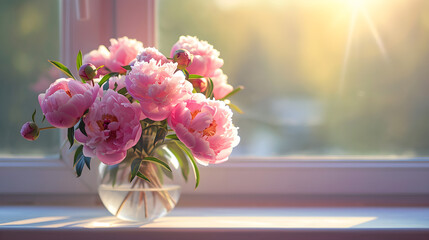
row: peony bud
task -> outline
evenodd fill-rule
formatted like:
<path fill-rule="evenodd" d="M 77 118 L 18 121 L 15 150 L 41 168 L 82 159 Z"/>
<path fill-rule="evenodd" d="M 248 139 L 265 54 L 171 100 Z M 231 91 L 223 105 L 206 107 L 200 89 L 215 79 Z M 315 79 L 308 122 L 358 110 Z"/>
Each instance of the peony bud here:
<path fill-rule="evenodd" d="M 206 90 L 207 86 L 207 80 L 204 78 L 201 78 L 197 79 L 189 79 L 189 80 L 192 84 L 194 88 L 195 88 L 197 92 L 204 92 Z"/>
<path fill-rule="evenodd" d="M 92 64 L 90 63 L 82 65 L 79 69 L 79 75 L 82 79 L 86 81 L 91 80 L 97 75 L 97 70 L 95 66 Z"/>
<path fill-rule="evenodd" d="M 20 132 L 22 136 L 26 139 L 30 141 L 36 140 L 38 138 L 39 134 L 39 129 L 36 123 L 32 122 L 26 122 L 22 127 Z"/>
<path fill-rule="evenodd" d="M 178 64 L 177 69 L 183 70 L 187 68 L 192 62 L 193 60 L 193 56 L 188 50 L 184 49 L 179 49 L 175 51 L 173 58 L 173 62 L 177 63 Z"/>

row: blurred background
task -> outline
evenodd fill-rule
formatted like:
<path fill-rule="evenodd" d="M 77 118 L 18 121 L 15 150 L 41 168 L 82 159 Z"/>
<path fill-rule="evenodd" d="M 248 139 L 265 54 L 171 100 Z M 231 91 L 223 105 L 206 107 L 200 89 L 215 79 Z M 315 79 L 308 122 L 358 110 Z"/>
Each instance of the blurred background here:
<path fill-rule="evenodd" d="M 158 47 L 166 56 L 180 35 L 191 35 L 207 41 L 220 51 L 225 63 L 222 69 L 228 76 L 229 83 L 235 86 L 244 85 L 245 89 L 230 100 L 243 109 L 244 114 L 234 113 L 234 122 L 240 129 L 241 143 L 233 152 L 234 156 L 357 156 L 429 156 L 429 93 L 428 69 L 429 51 L 429 2 L 422 0 L 375 0 L 371 1 L 359 0 L 290 1 L 258 0 L 158 0 Z M 38 109 L 37 120 L 42 120 L 37 98 L 61 73 L 52 69 L 46 59 L 59 60 L 59 3 L 53 0 L 16 0 L 0 2 L 0 60 L 1 82 L 0 155 L 48 155 L 58 153 L 59 133 L 55 131 L 44 131 L 37 142 L 28 142 L 19 135 L 20 126 L 30 119 L 34 109 Z"/>
<path fill-rule="evenodd" d="M 0 1 L 0 71 L 1 75 L 0 100 L 1 107 L 0 130 L 0 156 L 6 157 L 18 155 L 47 155 L 58 154 L 60 142 L 59 131 L 44 131 L 36 142 L 30 142 L 21 137 L 19 132 L 23 123 L 31 120 L 31 116 L 34 110 L 37 109 L 36 120 L 38 124 L 42 121 L 42 115 L 37 98 L 38 94 L 44 92 L 48 86 L 58 78 L 63 76 L 59 71 L 52 68 L 47 59 L 59 60 L 60 54 L 59 38 L 60 32 L 59 25 L 59 1 L 47 0 L 18 0 L 14 1 Z M 47 121 L 41 126 L 48 126 Z"/>
<path fill-rule="evenodd" d="M 234 150 L 233 155 L 279 156 L 290 155 L 391 155 L 426 156 L 429 152 L 429 67 L 429 1 L 414 0 L 407 1 L 399 0 L 323 0 L 285 1 L 263 0 L 215 0 L 205 1 L 191 0 L 183 1 L 161 0 L 159 4 L 159 46 L 162 52 L 167 53 L 180 35 L 198 36 L 201 40 L 206 40 L 219 50 L 225 62 L 223 69 L 232 85 L 245 85 L 245 90 L 233 97 L 232 101 L 244 110 L 245 114 L 235 114 L 235 124 L 240 127 L 241 144 Z"/>

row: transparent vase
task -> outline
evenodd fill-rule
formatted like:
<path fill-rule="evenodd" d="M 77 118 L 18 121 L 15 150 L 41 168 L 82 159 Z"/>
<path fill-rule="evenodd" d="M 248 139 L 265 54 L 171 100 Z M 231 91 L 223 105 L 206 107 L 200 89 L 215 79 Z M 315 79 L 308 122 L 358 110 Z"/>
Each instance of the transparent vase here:
<path fill-rule="evenodd" d="M 111 165 L 101 164 L 99 168 L 99 174 L 100 182 L 98 190 L 100 198 L 107 210 L 115 216 L 123 220 L 147 223 L 166 215 L 169 212 L 174 209 L 179 200 L 181 189 L 181 183 L 183 184 L 184 171 L 184 167 L 188 168 L 187 161 L 180 161 L 170 150 L 168 144 L 164 144 L 154 150 L 154 156 L 168 164 L 172 171 L 168 171 L 159 164 L 149 161 L 142 161 L 138 169 L 149 181 L 136 176 L 130 183 L 131 173 L 131 165 L 136 156 L 132 153 L 133 149 L 128 150 L 129 153 L 124 161 L 116 165 Z"/>

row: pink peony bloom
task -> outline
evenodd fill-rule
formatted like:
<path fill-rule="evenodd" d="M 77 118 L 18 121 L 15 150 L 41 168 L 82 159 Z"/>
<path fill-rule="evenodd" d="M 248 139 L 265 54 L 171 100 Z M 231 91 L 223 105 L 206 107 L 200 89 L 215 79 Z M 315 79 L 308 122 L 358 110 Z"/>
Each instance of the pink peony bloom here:
<path fill-rule="evenodd" d="M 240 140 L 237 129 L 232 123 L 232 112 L 228 106 L 222 101 L 212 100 L 206 99 L 204 95 L 198 93 L 193 95 L 191 99 L 176 106 L 172 112 L 168 119 L 169 126 L 176 132 L 177 136 L 192 152 L 195 158 L 202 164 L 215 163 L 220 163 L 226 161 L 231 153 L 233 147 L 237 146 Z"/>
<path fill-rule="evenodd" d="M 173 45 L 170 55 L 172 59 L 177 49 L 185 49 L 189 51 L 194 57 L 192 62 L 187 69 L 190 74 L 194 74 L 201 75 L 207 77 L 211 77 L 216 69 L 219 69 L 224 64 L 223 60 L 219 57 L 220 53 L 211 45 L 207 42 L 198 40 L 198 38 L 189 36 L 181 36 L 178 42 Z"/>
<path fill-rule="evenodd" d="M 32 122 L 26 122 L 22 127 L 20 132 L 22 136 L 26 139 L 30 141 L 33 141 L 37 139 L 39 135 L 39 129 L 36 123 Z"/>
<path fill-rule="evenodd" d="M 116 88 L 116 91 L 118 91 L 123 88 L 126 87 L 125 82 L 125 75 L 121 75 L 117 77 L 111 77 L 108 82 L 109 84 L 109 89 L 113 89 L 112 90 Z"/>
<path fill-rule="evenodd" d="M 139 61 L 148 62 L 152 59 L 156 60 L 157 64 L 158 63 L 164 64 L 168 62 L 168 59 L 161 53 L 155 48 L 147 47 L 149 48 L 145 48 L 137 55 L 136 60 Z"/>
<path fill-rule="evenodd" d="M 233 90 L 233 86 L 227 83 L 227 75 L 225 75 L 221 69 L 217 69 L 211 78 L 213 82 L 214 88 L 213 87 L 213 92 L 215 99 L 220 99 L 224 97 Z"/>
<path fill-rule="evenodd" d="M 122 66 L 129 65 L 131 61 L 133 61 L 137 56 L 139 52 L 143 51 L 143 44 L 135 39 L 130 39 L 127 37 L 123 37 L 118 39 L 110 39 L 111 45 L 109 48 L 110 52 L 110 58 L 106 66 L 113 72 L 118 72 L 125 75 L 126 71 Z"/>
<path fill-rule="evenodd" d="M 153 120 L 158 121 L 164 120 L 168 117 L 175 106 L 191 97 L 193 88 L 191 83 L 186 80 L 182 72 L 175 72 L 178 64 L 172 63 L 167 63 L 162 65 L 153 59 L 148 62 L 136 62 L 132 69 L 126 77 L 125 83 L 129 94 L 134 98 L 139 101 L 143 112 L 147 117 Z"/>
<path fill-rule="evenodd" d="M 93 50 L 90 52 L 84 55 L 82 62 L 82 65 L 91 63 L 92 64 L 97 68 L 103 65 L 106 67 L 110 58 L 110 53 L 107 48 L 103 45 L 100 45 L 98 49 L 99 50 Z M 97 73 L 96 77 L 110 73 L 103 67 L 98 70 Z"/>
<path fill-rule="evenodd" d="M 126 97 L 110 89 L 105 92 L 101 100 L 96 100 L 89 110 L 88 114 L 84 116 L 85 129 L 87 136 L 78 130 L 75 133 L 76 140 L 84 144 L 83 152 L 85 156 L 92 157 L 96 157 L 105 164 L 112 165 L 120 163 L 126 156 L 127 150 L 136 144 L 141 135 L 142 129 L 139 121 L 140 111 L 138 103 L 130 103 Z"/>
<path fill-rule="evenodd" d="M 46 117 L 46 120 L 55 127 L 60 128 L 68 128 L 74 126 L 83 114 L 93 103 L 97 95 L 99 89 L 98 85 L 94 86 L 70 79 L 61 78 L 52 83 L 44 94 L 39 94 L 38 99 L 43 113 Z"/>

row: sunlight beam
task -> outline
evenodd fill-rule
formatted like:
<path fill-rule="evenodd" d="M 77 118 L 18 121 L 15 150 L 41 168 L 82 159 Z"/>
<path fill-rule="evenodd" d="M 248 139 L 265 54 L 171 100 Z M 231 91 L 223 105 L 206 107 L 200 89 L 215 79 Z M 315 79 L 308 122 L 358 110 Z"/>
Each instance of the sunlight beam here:
<path fill-rule="evenodd" d="M 346 72 L 350 55 L 350 53 L 353 37 L 355 29 L 356 22 L 358 10 L 358 8 L 354 8 L 350 23 L 347 39 L 345 53 L 342 66 L 340 78 L 339 82 L 338 91 L 339 96 L 341 96 L 343 92 L 345 79 Z"/>
<path fill-rule="evenodd" d="M 387 52 L 379 34 L 378 31 L 373 22 L 371 16 L 370 16 L 365 8 L 362 8 L 362 12 L 365 19 L 369 27 L 373 37 L 383 57 L 386 61 L 389 61 L 389 56 L 388 58 Z"/>
<path fill-rule="evenodd" d="M 377 217 L 371 216 L 351 217 L 353 216 L 247 216 L 243 217 L 237 216 L 188 216 L 186 217 L 172 216 L 162 218 L 158 219 L 151 223 L 142 226 L 139 228 L 240 228 L 263 229 L 276 228 L 280 229 L 295 228 L 351 228 L 377 219 Z"/>
<path fill-rule="evenodd" d="M 55 216 L 51 217 L 39 217 L 21 220 L 13 221 L 12 222 L 0 223 L 0 226 L 20 225 L 25 225 L 41 223 L 56 221 L 67 219 L 69 217 L 63 216 Z"/>

